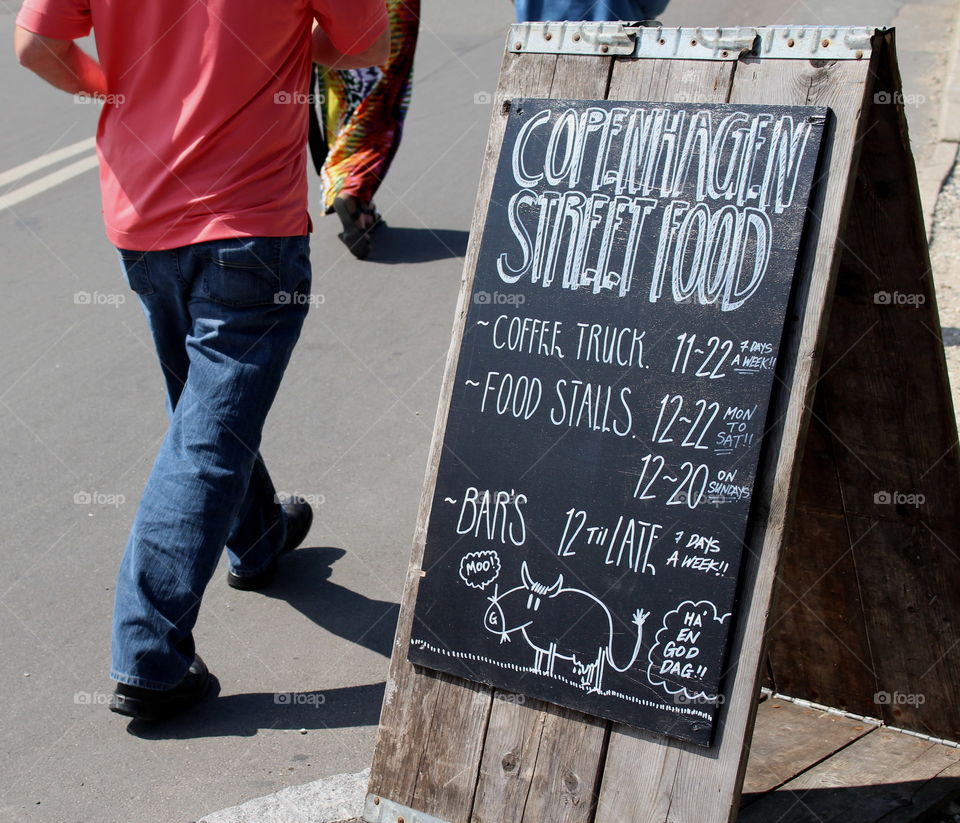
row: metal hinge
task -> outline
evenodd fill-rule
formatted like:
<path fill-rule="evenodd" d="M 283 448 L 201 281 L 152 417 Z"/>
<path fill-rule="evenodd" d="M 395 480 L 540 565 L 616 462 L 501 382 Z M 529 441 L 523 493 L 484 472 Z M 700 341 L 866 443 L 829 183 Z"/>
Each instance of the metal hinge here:
<path fill-rule="evenodd" d="M 627 25 L 620 22 L 609 22 L 591 23 L 578 22 L 541 22 L 512 25 L 508 44 L 510 51 L 540 53 L 590 55 L 632 55 L 635 49 L 635 37 L 632 29 L 628 31 Z"/>
<path fill-rule="evenodd" d="M 804 59 L 849 60 L 862 59 L 870 54 L 872 39 L 876 33 L 885 30 L 874 27 L 783 26 L 711 28 L 705 27 L 684 27 L 676 28 L 616 22 L 538 22 L 512 25 L 507 49 L 512 52 L 606 56 L 627 56 L 637 58 L 705 60 L 736 60 L 745 55 L 777 59 Z"/>
<path fill-rule="evenodd" d="M 947 739 L 934 737 L 923 733 L 888 725 L 880 719 L 853 713 L 807 700 L 777 693 L 765 687 L 760 690 L 771 699 L 779 700 L 826 713 L 869 724 L 894 732 L 943 746 L 960 749 L 960 742 Z M 886 693 L 889 700 L 890 695 Z"/>
<path fill-rule="evenodd" d="M 400 819 L 406 823 L 448 823 L 439 818 L 404 806 L 378 795 L 368 794 L 365 802 L 363 820 L 367 823 L 396 823 Z"/>

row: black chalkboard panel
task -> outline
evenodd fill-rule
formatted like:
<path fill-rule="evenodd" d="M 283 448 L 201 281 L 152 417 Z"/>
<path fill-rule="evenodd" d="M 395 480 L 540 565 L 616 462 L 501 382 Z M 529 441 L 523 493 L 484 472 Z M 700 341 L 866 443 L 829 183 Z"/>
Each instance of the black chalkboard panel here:
<path fill-rule="evenodd" d="M 708 746 L 722 692 L 726 645 L 734 615 L 741 554 L 783 323 L 827 110 L 809 107 L 659 104 L 524 99 L 512 101 L 462 340 L 430 519 L 409 652 L 411 662 Z"/>

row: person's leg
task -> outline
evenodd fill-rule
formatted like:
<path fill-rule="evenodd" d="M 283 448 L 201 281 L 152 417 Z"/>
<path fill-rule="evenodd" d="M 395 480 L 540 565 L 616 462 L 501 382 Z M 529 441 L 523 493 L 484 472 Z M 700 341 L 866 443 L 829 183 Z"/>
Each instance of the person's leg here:
<path fill-rule="evenodd" d="M 150 269 L 147 273 L 147 256 L 142 252 L 120 250 L 121 262 L 127 276 L 140 296 L 167 388 L 167 412 L 171 417 L 187 380 L 189 364 L 186 341 L 192 327 L 189 304 L 191 287 L 180 272 L 179 249 L 149 253 Z M 284 517 L 272 482 L 262 457 L 258 454 L 239 514 L 226 546 L 234 572 L 245 575 L 261 571 L 272 559 L 268 552 L 278 539 L 282 542 L 285 531 Z"/>
<path fill-rule="evenodd" d="M 409 107 L 414 59 L 419 31 L 420 0 L 387 0 L 390 28 L 391 52 L 387 62 L 381 66 L 355 70 L 327 70 L 323 75 L 328 150 L 321 172 L 325 209 L 336 212 L 343 226 L 340 238 L 356 257 L 363 259 L 370 250 L 369 232 L 381 223 L 381 218 L 373 204 L 373 198 L 388 171 L 400 143 L 405 118 Z"/>
<path fill-rule="evenodd" d="M 192 322 L 183 344 L 189 364 L 187 378 L 171 416 L 170 427 L 148 481 L 118 575 L 114 621 L 111 677 L 121 683 L 152 689 L 169 689 L 180 681 L 195 657 L 192 633 L 203 593 L 247 498 L 265 420 L 303 322 L 310 279 L 308 238 L 246 238 L 205 243 L 177 250 L 177 272 L 166 271 L 162 251 L 143 254 L 142 269 L 130 280 L 146 307 L 154 330 L 176 314 L 171 295 L 175 278 L 189 286 L 186 305 Z M 267 557 L 282 545 L 283 528 L 273 528 L 260 544 Z"/>
<path fill-rule="evenodd" d="M 236 521 L 226 543 L 232 573 L 242 576 L 255 576 L 266 568 L 273 560 L 276 545 L 284 545 L 286 533 L 285 518 L 273 482 L 259 453 L 254 461 L 246 494 L 241 505 Z"/>

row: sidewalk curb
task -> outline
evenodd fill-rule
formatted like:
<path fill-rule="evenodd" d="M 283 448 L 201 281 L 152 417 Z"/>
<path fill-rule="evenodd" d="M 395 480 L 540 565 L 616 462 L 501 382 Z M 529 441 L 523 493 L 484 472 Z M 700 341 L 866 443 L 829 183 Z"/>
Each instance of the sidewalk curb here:
<path fill-rule="evenodd" d="M 196 823 L 309 823 L 350 823 L 362 817 L 370 772 L 369 768 L 358 773 L 337 775 L 302 785 L 289 787 L 273 794 L 251 800 L 240 805 L 212 813 L 199 819 Z"/>

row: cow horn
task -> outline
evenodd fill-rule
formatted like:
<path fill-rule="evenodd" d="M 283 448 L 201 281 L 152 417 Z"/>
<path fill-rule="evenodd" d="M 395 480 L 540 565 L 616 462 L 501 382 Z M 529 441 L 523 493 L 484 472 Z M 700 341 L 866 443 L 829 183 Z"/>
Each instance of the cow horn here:
<path fill-rule="evenodd" d="M 529 569 L 526 561 L 523 561 L 521 569 L 521 578 L 524 586 L 528 589 L 533 589 L 534 584 L 529 572 Z"/>
<path fill-rule="evenodd" d="M 546 594 L 551 597 L 555 596 L 559 593 L 562 588 L 563 584 L 563 576 L 561 573 L 558 577 L 556 582 L 553 586 L 546 590 Z"/>

